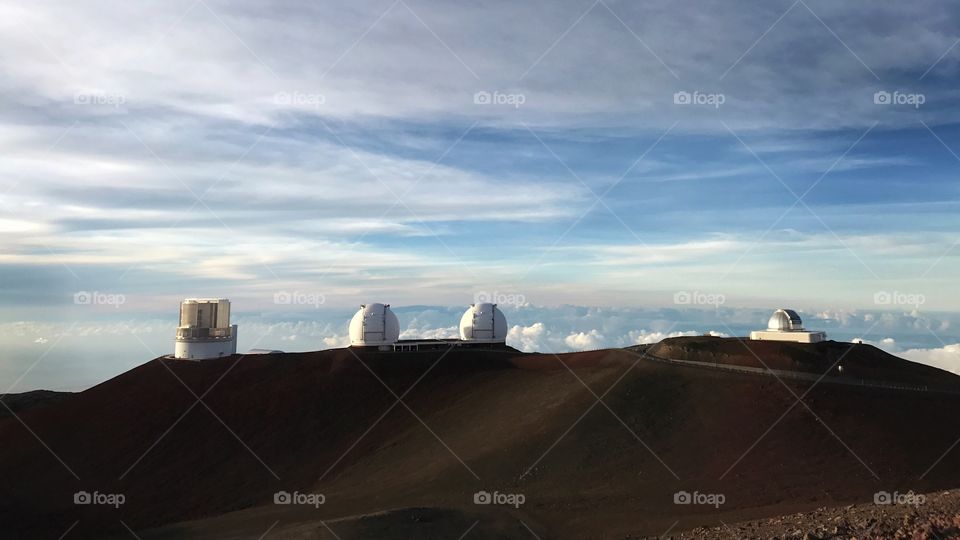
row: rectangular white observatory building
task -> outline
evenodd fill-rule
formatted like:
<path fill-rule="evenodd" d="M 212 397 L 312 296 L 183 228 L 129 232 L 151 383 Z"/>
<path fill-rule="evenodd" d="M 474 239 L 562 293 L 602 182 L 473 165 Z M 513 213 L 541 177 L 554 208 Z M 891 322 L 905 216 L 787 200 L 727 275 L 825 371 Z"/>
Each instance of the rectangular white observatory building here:
<path fill-rule="evenodd" d="M 237 325 L 230 325 L 230 300 L 221 298 L 195 298 L 184 300 L 180 306 L 180 320 L 176 333 L 175 358 L 179 359 L 198 360 L 216 358 L 235 354 L 237 347 Z"/>

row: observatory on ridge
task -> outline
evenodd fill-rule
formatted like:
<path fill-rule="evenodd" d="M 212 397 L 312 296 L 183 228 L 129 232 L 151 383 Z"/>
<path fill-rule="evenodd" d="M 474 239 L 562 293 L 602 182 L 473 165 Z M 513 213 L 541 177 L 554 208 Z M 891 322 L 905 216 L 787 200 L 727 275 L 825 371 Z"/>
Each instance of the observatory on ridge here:
<path fill-rule="evenodd" d="M 399 339 L 400 332 L 399 321 L 388 305 L 376 303 L 362 305 L 350 322 L 349 332 L 351 347 L 375 349 L 382 351 L 412 352 L 417 351 L 442 350 L 454 347 L 501 349 L 506 347 L 507 323 L 505 316 L 496 304 L 480 303 L 471 305 L 461 318 L 459 328 L 460 339 Z"/>
<path fill-rule="evenodd" d="M 353 317 L 349 326 L 350 345 L 356 347 L 375 347 L 382 350 L 390 350 L 393 344 L 399 340 L 400 329 L 398 320 L 388 304 L 373 303 L 362 305 Z"/>
<path fill-rule="evenodd" d="M 180 306 L 180 321 L 176 333 L 175 352 L 174 357 L 178 359 L 199 360 L 235 355 L 237 347 L 237 325 L 230 325 L 230 300 L 221 298 L 195 298 L 184 300 Z"/>
<path fill-rule="evenodd" d="M 821 331 L 808 331 L 804 329 L 801 317 L 795 310 L 781 308 L 776 310 L 769 320 L 767 330 L 751 331 L 750 340 L 785 341 L 803 343 L 818 343 L 826 340 L 826 333 Z"/>
<path fill-rule="evenodd" d="M 460 337 L 462 341 L 474 343 L 505 343 L 507 332 L 507 322 L 505 316 L 495 303 L 478 303 L 471 305 L 461 318 L 459 329 Z"/>

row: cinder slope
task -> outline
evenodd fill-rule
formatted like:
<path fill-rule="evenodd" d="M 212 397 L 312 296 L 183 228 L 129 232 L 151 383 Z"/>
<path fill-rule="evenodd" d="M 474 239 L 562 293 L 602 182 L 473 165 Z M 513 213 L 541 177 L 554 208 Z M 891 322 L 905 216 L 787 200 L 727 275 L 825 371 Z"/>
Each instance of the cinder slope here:
<path fill-rule="evenodd" d="M 4 478 L 0 518 L 15 535 L 55 538 L 79 519 L 70 537 L 103 537 L 107 532 L 126 533 L 120 520 L 147 537 L 257 538 L 269 529 L 272 537 L 316 537 L 329 526 L 342 539 L 371 537 L 367 525 L 389 533 L 384 538 L 433 538 L 475 523 L 478 536 L 514 538 L 528 526 L 542 538 L 621 538 L 744 520 L 821 506 L 871 500 L 876 490 L 927 491 L 960 485 L 960 452 L 946 452 L 960 435 L 960 399 L 955 395 L 820 384 L 804 395 L 811 383 L 652 362 L 625 350 L 551 356 L 454 352 L 440 360 L 438 355 L 364 355 L 362 364 L 347 350 L 214 361 L 197 364 L 158 359 L 61 403 L 26 413 L 22 418 L 80 478 L 78 482 L 15 419 L 0 421 L 0 478 Z M 117 510 L 72 505 L 72 493 L 78 489 L 125 493 L 128 502 Z M 323 493 L 327 501 L 320 508 L 271 504 L 278 490 Z M 519 507 L 473 505 L 474 492 L 523 493 L 527 502 Z M 727 500 L 721 508 L 674 504 L 674 492 L 722 493 Z M 178 377 L 200 397 L 212 387 L 199 406 Z M 149 532 L 151 527 L 197 519 Z"/>
<path fill-rule="evenodd" d="M 672 359 L 802 372 L 819 375 L 827 373 L 831 376 L 846 378 L 850 381 L 865 381 L 886 382 L 955 391 L 960 391 L 960 377 L 946 376 L 943 370 L 901 359 L 871 345 L 831 341 L 810 344 L 770 341 L 755 341 L 742 338 L 724 338 L 708 336 L 667 338 L 649 349 L 650 356 Z"/>
<path fill-rule="evenodd" d="M 35 390 L 27 392 L 15 394 L 6 394 L 0 395 L 0 400 L 5 406 L 0 405 L 0 417 L 10 416 L 27 410 L 32 408 L 45 406 L 59 401 L 71 395 L 71 392 L 61 392 L 46 390 Z"/>

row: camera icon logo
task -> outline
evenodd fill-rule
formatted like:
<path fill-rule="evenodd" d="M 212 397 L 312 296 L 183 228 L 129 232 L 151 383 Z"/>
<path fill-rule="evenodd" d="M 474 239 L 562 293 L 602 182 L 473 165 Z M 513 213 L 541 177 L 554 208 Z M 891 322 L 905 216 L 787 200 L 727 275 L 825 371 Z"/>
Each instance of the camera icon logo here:
<path fill-rule="evenodd" d="M 690 493 L 685 491 L 679 491 L 674 494 L 674 504 L 683 505 L 687 505 L 692 503 L 692 497 Z"/>
<path fill-rule="evenodd" d="M 286 291 L 277 291 L 273 296 L 275 304 L 282 305 L 288 305 L 292 303 L 293 296 L 290 292 Z"/>
<path fill-rule="evenodd" d="M 92 500 L 91 493 L 84 491 L 78 491 L 73 495 L 74 504 L 79 505 L 87 505 L 91 504 Z"/>
<path fill-rule="evenodd" d="M 686 291 L 679 291 L 674 294 L 674 304 L 679 305 L 687 305 L 691 304 L 692 300 L 692 296 L 690 292 Z"/>
<path fill-rule="evenodd" d="M 884 491 L 880 491 L 874 494 L 874 503 L 878 505 L 887 505 L 892 504 L 893 500 L 892 495 L 888 492 Z"/>
<path fill-rule="evenodd" d="M 90 305 L 92 301 L 92 294 L 86 291 L 79 291 L 73 295 L 74 304 L 79 305 Z"/>
<path fill-rule="evenodd" d="M 473 498 L 474 500 L 474 504 L 481 505 L 488 505 L 492 503 L 492 497 L 490 493 L 482 490 L 475 493 Z"/>
<path fill-rule="evenodd" d="M 891 95 L 889 92 L 881 90 L 874 93 L 873 100 L 875 104 L 880 105 L 887 105 L 891 103 Z"/>
<path fill-rule="evenodd" d="M 692 97 L 690 93 L 685 91 L 679 91 L 673 94 L 673 98 L 674 104 L 680 105 L 684 105 L 692 103 Z"/>
<path fill-rule="evenodd" d="M 492 97 L 490 93 L 486 91 L 480 91 L 474 94 L 474 104 L 481 105 L 486 105 L 492 103 Z"/>
<path fill-rule="evenodd" d="M 890 305 L 892 302 L 892 296 L 890 292 L 884 291 L 879 291 L 874 294 L 874 303 L 878 305 Z"/>
<path fill-rule="evenodd" d="M 285 491 L 279 491 L 274 494 L 274 504 L 281 505 L 288 505 L 292 503 L 292 497 L 290 493 Z"/>

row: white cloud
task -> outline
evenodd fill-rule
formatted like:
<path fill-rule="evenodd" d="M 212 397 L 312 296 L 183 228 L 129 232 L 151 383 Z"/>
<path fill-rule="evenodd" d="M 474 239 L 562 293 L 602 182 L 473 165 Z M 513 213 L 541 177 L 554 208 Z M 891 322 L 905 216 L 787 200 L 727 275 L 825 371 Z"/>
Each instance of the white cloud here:
<path fill-rule="evenodd" d="M 360 266 L 370 254 L 357 253 L 369 247 L 356 239 L 379 233 L 402 237 L 446 235 L 445 222 L 538 221 L 574 216 L 587 190 L 577 185 L 544 183 L 532 178 L 500 178 L 423 160 L 392 157 L 322 142 L 309 145 L 270 137 L 256 144 L 265 154 L 247 155 L 247 162 L 236 163 L 236 155 L 200 141 L 187 150 L 161 133 L 147 143 L 160 154 L 185 154 L 160 167 L 150 151 L 137 144 L 133 134 L 113 131 L 103 134 L 80 127 L 74 135 L 67 134 L 56 149 L 30 156 L 28 145 L 0 159 L 1 175 L 20 180 L 0 207 L 4 215 L 0 227 L 31 234 L 4 235 L 2 264 L 132 264 L 159 265 L 216 258 L 217 266 L 183 265 L 183 271 L 243 278 L 252 275 L 241 266 L 259 267 L 261 262 L 314 261 L 320 256 Z M 103 148 L 75 147 L 90 139 L 104 139 Z M 234 153 L 241 153 L 253 140 L 235 143 Z M 212 135 L 199 130 L 191 135 L 202 141 Z M 100 161 L 116 162 L 120 165 L 104 170 Z M 285 157 L 281 160 L 267 157 L 275 152 Z M 222 242 L 222 236 L 230 236 L 234 242 Z M 150 244 L 149 252 L 135 248 Z"/>
<path fill-rule="evenodd" d="M 956 374 L 960 374 L 960 342 L 935 349 L 912 349 L 901 351 L 898 355 L 909 360 L 933 366 Z"/>
<path fill-rule="evenodd" d="M 546 333 L 544 323 L 538 322 L 528 326 L 515 325 L 510 328 L 507 338 L 507 343 L 525 352 L 532 352 L 544 349 L 542 340 Z"/>
<path fill-rule="evenodd" d="M 602 344 L 605 340 L 604 336 L 594 329 L 587 332 L 579 332 L 571 334 L 564 338 L 564 342 L 570 349 L 577 350 L 587 350 L 600 348 Z"/>
<path fill-rule="evenodd" d="M 325 295 L 390 290 L 413 302 L 397 284 L 415 276 L 439 294 L 428 302 L 452 302 L 472 271 L 495 282 L 526 274 L 532 260 L 594 201 L 587 188 L 572 180 L 523 126 L 562 143 L 658 136 L 672 124 L 678 137 L 716 132 L 747 161 L 712 163 L 678 157 L 672 136 L 632 171 L 645 181 L 737 179 L 768 172 L 722 128 L 803 132 L 802 127 L 845 129 L 882 119 L 885 127 L 926 118 L 931 125 L 957 118 L 954 108 L 910 110 L 876 107 L 870 98 L 877 81 L 845 47 L 822 47 L 813 35 L 832 39 L 814 15 L 799 7 L 756 47 L 750 46 L 783 8 L 762 2 L 742 11 L 707 1 L 708 18 L 665 1 L 609 6 L 658 56 L 652 54 L 602 5 L 595 5 L 560 43 L 555 41 L 584 8 L 574 1 L 532 1 L 490 10 L 461 2 L 365 3 L 332 2 L 317 10 L 248 2 L 152 2 L 134 7 L 97 0 L 83 5 L 47 0 L 0 8 L 0 64 L 7 82 L 0 90 L 1 179 L 14 187 L 0 203 L 0 266 L 95 269 L 98 277 L 136 266 L 152 283 L 225 278 L 249 293 L 264 279 L 288 279 L 274 288 L 303 284 L 336 274 Z M 758 244 L 755 235 L 726 235 L 692 218 L 712 211 L 704 206 L 682 213 L 686 238 L 647 238 L 643 231 L 604 246 L 569 237 L 541 261 L 556 273 L 520 286 L 540 303 L 649 303 L 676 290 L 722 276 L 750 249 L 738 273 L 721 282 L 731 301 L 775 298 L 781 283 L 758 283 L 752 275 L 787 275 L 797 258 L 849 246 L 872 268 L 897 254 L 927 269 L 955 240 L 945 235 L 786 234 L 776 230 Z M 957 14 L 861 1 L 823 9 L 825 21 L 886 81 L 913 68 L 921 72 L 950 47 Z M 904 165 L 897 156 L 850 155 L 833 164 L 852 140 L 763 133 L 743 134 L 762 155 L 789 153 L 791 166 L 804 172 Z M 719 87 L 730 96 L 723 109 L 711 112 L 672 105 L 673 92 Z M 503 240 L 528 241 L 491 259 L 473 244 L 488 231 L 521 230 Z M 525 93 L 521 109 L 475 105 L 472 96 L 479 90 Z M 850 306 L 866 302 L 870 291 L 835 283 L 834 273 L 806 277 L 850 293 Z M 588 185 L 617 178 L 618 174 L 588 174 L 593 157 L 585 149 L 582 173 Z M 659 223 L 681 208 L 655 199 L 648 208 Z M 948 55 L 930 74 L 929 83 L 952 73 L 957 62 Z M 570 287 L 571 253 L 585 273 L 576 287 Z M 954 103 L 934 98 L 954 90 L 933 85 L 927 102 Z M 930 290 L 928 296 L 948 307 L 955 298 Z M 473 133 L 447 154 L 457 137 L 476 121 Z M 109 97 L 123 98 L 118 105 L 81 102 Z M 857 15 L 869 6 L 871 25 Z M 533 163 L 545 157 L 557 171 Z M 323 96 L 322 103 L 296 97 Z M 619 209 L 613 195 L 604 204 Z M 417 242 L 436 235 L 440 242 Z"/>
<path fill-rule="evenodd" d="M 866 343 L 873 345 L 899 357 L 915 362 L 935 367 L 960 375 L 960 343 L 949 344 L 941 347 L 925 348 L 904 348 L 900 346 L 895 338 L 886 337 L 878 341 L 862 340 Z"/>
<path fill-rule="evenodd" d="M 408 328 L 403 331 L 400 336 L 401 339 L 450 339 L 459 337 L 459 326 L 451 326 L 440 328 L 428 328 L 424 327 L 418 328 Z"/>
<path fill-rule="evenodd" d="M 572 29 L 570 25 L 585 8 L 574 1 L 517 3 L 501 9 L 485 9 L 460 2 L 325 4 L 322 11 L 281 3 L 268 7 L 249 2 L 210 2 L 194 6 L 187 0 L 123 6 L 104 1 L 77 5 L 67 2 L 33 2 L 29 8 L 3 8 L 0 45 L 10 53 L 4 67 L 16 103 L 50 107 L 50 103 L 71 103 L 76 94 L 124 96 L 123 105 L 92 107 L 85 114 L 109 117 L 143 109 L 262 124 L 297 124 L 298 116 L 412 118 L 458 115 L 477 118 L 491 124 L 592 125 L 633 126 L 640 117 L 646 126 L 662 128 L 681 118 L 688 127 L 723 131 L 715 116 L 722 116 L 736 128 L 864 126 L 877 116 L 889 122 L 914 122 L 917 115 L 937 118 L 933 110 L 880 109 L 871 100 L 877 81 L 861 60 L 886 81 L 902 75 L 916 87 L 917 77 L 950 47 L 957 16 L 931 6 L 858 2 L 812 7 L 819 15 L 797 8 L 753 48 L 762 31 L 785 12 L 780 4 L 758 3 L 746 10 L 729 10 L 721 1 L 707 2 L 696 10 L 678 9 L 668 1 L 611 5 L 616 17 L 597 4 Z M 728 100 L 716 114 L 705 114 L 702 108 L 673 106 L 672 95 L 678 91 L 724 92 Z M 480 91 L 521 92 L 527 97 L 521 109 L 474 105 L 472 95 Z M 926 81 L 951 73 L 955 65 L 948 56 Z M 843 37 L 845 46 L 821 46 L 831 30 Z M 309 99 L 278 99 L 278 94 L 299 95 L 323 95 L 322 104 Z M 928 84 L 928 104 L 945 91 Z M 783 57 L 801 58 L 783 69 Z M 858 15 L 870 9 L 870 22 Z"/>
<path fill-rule="evenodd" d="M 960 343 L 949 344 L 940 347 L 918 348 L 904 348 L 894 337 L 885 337 L 878 340 L 855 338 L 850 341 L 858 341 L 875 346 L 898 357 L 914 362 L 931 366 L 960 375 Z"/>
<path fill-rule="evenodd" d="M 323 343 L 326 348 L 339 348 L 346 347 L 350 345 L 350 340 L 349 335 L 345 334 L 346 335 L 338 335 L 326 337 L 323 338 Z"/>

